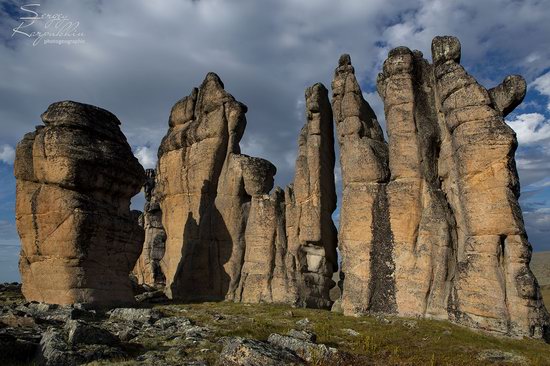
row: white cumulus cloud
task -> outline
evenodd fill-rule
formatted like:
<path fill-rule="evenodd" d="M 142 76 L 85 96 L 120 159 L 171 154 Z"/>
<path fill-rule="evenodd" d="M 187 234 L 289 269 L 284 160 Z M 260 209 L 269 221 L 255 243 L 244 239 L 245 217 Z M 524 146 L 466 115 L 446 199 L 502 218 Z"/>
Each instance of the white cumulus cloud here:
<path fill-rule="evenodd" d="M 550 98 L 550 72 L 547 72 L 547 73 L 540 76 L 533 81 L 531 85 L 533 87 L 541 94 L 549 98 Z M 550 102 L 547 106 L 547 107 L 550 111 Z"/>
<path fill-rule="evenodd" d="M 0 147 L 0 161 L 5 163 L 8 164 L 13 164 L 15 157 L 15 151 L 13 147 L 9 145 L 5 144 L 1 146 Z"/>
<path fill-rule="evenodd" d="M 134 153 L 135 157 L 139 160 L 140 164 L 146 169 L 150 169 L 155 168 L 157 159 L 156 154 L 157 153 L 150 148 L 151 147 L 145 146 L 141 146 L 136 149 Z"/>
<path fill-rule="evenodd" d="M 545 118 L 545 116 L 539 113 L 527 113 L 518 115 L 512 120 L 507 122 L 515 131 L 520 145 L 526 145 L 540 143 L 550 139 L 550 121 Z"/>

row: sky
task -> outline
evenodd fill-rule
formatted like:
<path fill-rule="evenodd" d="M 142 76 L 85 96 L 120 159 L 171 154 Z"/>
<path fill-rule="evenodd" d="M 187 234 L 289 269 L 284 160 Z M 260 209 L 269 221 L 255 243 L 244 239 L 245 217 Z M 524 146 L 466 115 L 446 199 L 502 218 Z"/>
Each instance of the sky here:
<path fill-rule="evenodd" d="M 340 54 L 349 53 L 365 96 L 384 128 L 383 105 L 375 90 L 376 77 L 390 48 L 401 46 L 421 50 L 429 60 L 431 40 L 435 35 L 455 35 L 462 42 L 462 65 L 487 88 L 497 86 L 508 74 L 521 74 L 527 79 L 528 89 L 526 100 L 505 120 L 517 133 L 519 147 L 516 155 L 522 193 L 520 200 L 529 237 L 535 251 L 550 250 L 550 21 L 550 0 L 461 0 L 451 1 L 431 0 L 411 1 L 379 0 L 194 0 L 80 0 L 42 0 L 0 1 L 0 189 L 0 282 L 18 280 L 17 262 L 19 246 L 14 217 L 15 181 L 13 174 L 14 148 L 23 135 L 41 123 L 40 115 L 51 103 L 61 100 L 73 100 L 106 108 L 117 115 L 134 153 L 146 168 L 155 167 L 157 148 L 168 127 L 168 117 L 172 105 L 200 84 L 207 72 L 214 71 L 220 76 L 229 92 L 249 107 L 247 128 L 241 144 L 243 153 L 268 159 L 277 166 L 276 184 L 284 186 L 292 180 L 298 133 L 304 122 L 304 88 L 321 81 L 328 89 Z M 139 209 L 144 199 L 137 196 L 132 205 Z"/>

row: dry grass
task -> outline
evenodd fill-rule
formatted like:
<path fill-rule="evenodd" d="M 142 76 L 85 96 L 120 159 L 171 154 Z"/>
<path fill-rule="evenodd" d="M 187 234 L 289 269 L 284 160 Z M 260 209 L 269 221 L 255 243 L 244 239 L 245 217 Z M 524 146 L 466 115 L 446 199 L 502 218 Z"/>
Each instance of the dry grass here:
<path fill-rule="evenodd" d="M 272 333 L 284 333 L 293 328 L 297 328 L 296 322 L 305 318 L 310 319 L 310 327 L 318 336 L 318 341 L 350 353 L 367 364 L 382 365 L 494 365 L 499 363 L 477 361 L 475 356 L 484 350 L 499 350 L 512 353 L 526 358 L 531 365 L 550 365 L 550 346 L 541 341 L 500 338 L 480 333 L 442 321 L 429 320 L 405 319 L 393 317 L 378 318 L 374 317 L 350 317 L 326 311 L 309 309 L 294 309 L 287 306 L 267 304 L 252 305 L 223 302 L 214 303 L 190 304 L 162 307 L 163 311 L 174 314 L 178 313 L 192 319 L 200 325 L 205 325 L 215 330 L 216 336 L 240 336 L 264 340 Z M 352 329 L 359 333 L 358 337 L 349 334 L 343 329 Z"/>

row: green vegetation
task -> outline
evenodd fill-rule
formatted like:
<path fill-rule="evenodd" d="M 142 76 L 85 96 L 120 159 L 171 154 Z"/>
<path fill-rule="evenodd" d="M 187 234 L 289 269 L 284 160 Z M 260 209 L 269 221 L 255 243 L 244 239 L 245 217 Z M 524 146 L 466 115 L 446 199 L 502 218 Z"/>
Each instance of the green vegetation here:
<path fill-rule="evenodd" d="M 541 341 L 500 338 L 480 333 L 442 321 L 367 316 L 363 317 L 349 317 L 322 310 L 291 308 L 287 306 L 262 304 L 252 305 L 224 302 L 220 303 L 209 303 L 162 306 L 158 307 L 168 314 L 188 317 L 197 323 L 213 329 L 216 337 L 227 336 L 239 336 L 264 340 L 272 333 L 284 333 L 293 328 L 297 328 L 296 322 L 305 318 L 310 320 L 309 326 L 318 336 L 318 343 L 323 343 L 349 353 L 368 364 L 379 365 L 487 365 L 504 363 L 476 360 L 476 355 L 485 350 L 497 350 L 523 357 L 532 365 L 550 365 L 550 346 Z M 354 336 L 350 329 L 360 334 Z"/>
<path fill-rule="evenodd" d="M 179 316 L 191 319 L 195 324 L 212 330 L 211 334 L 195 347 L 189 347 L 184 341 L 146 334 L 136 343 L 126 344 L 125 350 L 133 358 L 148 351 L 157 351 L 164 354 L 166 361 L 177 360 L 179 356 L 171 353 L 182 350 L 191 358 L 204 360 L 214 366 L 222 347 L 218 338 L 225 336 L 238 336 L 255 339 L 265 340 L 273 333 L 285 334 L 291 329 L 299 329 L 298 321 L 308 318 L 309 324 L 305 326 L 317 334 L 317 341 L 349 354 L 341 365 L 434 365 L 512 365 L 521 363 L 497 361 L 484 361 L 476 359 L 480 353 L 488 350 L 506 352 L 526 361 L 527 365 L 550 365 L 550 345 L 541 341 L 500 338 L 467 329 L 444 321 L 413 319 L 384 316 L 349 317 L 323 310 L 292 308 L 285 305 L 263 304 L 254 305 L 225 302 L 211 303 L 157 305 L 159 309 L 168 316 Z M 20 301 L 20 294 L 3 292 L 0 296 L 0 305 Z M 135 360 L 95 362 L 91 365 L 136 365 Z M 550 286 L 543 286 L 543 296 L 548 304 L 550 300 Z M 322 363 L 322 358 L 313 357 L 311 366 L 329 366 Z"/>

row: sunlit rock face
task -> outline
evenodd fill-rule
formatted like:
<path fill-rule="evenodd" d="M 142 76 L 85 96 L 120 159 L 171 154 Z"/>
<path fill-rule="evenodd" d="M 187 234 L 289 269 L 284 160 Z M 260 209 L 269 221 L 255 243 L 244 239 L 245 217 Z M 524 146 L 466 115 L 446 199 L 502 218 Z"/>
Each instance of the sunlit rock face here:
<path fill-rule="evenodd" d="M 326 89 L 318 84 L 306 92 L 309 118 L 300 138 L 300 153 L 294 188 L 287 189 L 286 193 L 278 187 L 273 190 L 275 168 L 269 161 L 240 154 L 239 142 L 245 130 L 247 107 L 224 90 L 223 84 L 217 75 L 209 73 L 200 87 L 174 105 L 169 122 L 170 128 L 159 149 L 156 192 L 162 213 L 162 221 L 167 237 L 164 257 L 161 262 L 166 279 L 166 292 L 169 297 L 187 300 L 229 300 L 247 302 L 278 302 L 319 307 L 329 307 L 328 291 L 333 284 L 331 277 L 336 265 L 336 244 L 335 229 L 330 216 L 335 209 L 336 197 L 334 187 L 334 146 L 332 134 L 332 117 Z"/>
<path fill-rule="evenodd" d="M 162 222 L 167 236 L 163 262 L 166 279 L 166 292 L 169 297 L 190 300 L 211 300 L 232 299 L 239 282 L 240 272 L 244 256 L 244 234 L 250 199 L 244 188 L 241 163 L 238 157 L 240 152 L 239 143 L 246 124 L 245 113 L 247 109 L 245 105 L 237 101 L 223 89 L 223 84 L 216 74 L 209 72 L 199 89 L 195 88 L 189 96 L 177 102 L 172 109 L 169 122 L 169 129 L 160 146 L 157 170 L 157 194 L 162 213 Z"/>
<path fill-rule="evenodd" d="M 342 56 L 333 81 L 333 106 L 341 152 L 343 196 L 339 234 L 344 278 L 342 304 L 345 313 L 381 312 L 446 319 L 471 327 L 512 336 L 543 337 L 548 325 L 548 315 L 543 305 L 538 285 L 529 268 L 531 253 L 518 203 L 519 185 L 514 158 L 517 142 L 514 132 L 502 119 L 524 99 L 526 84 L 520 76 L 509 76 L 497 87 L 487 90 L 468 74 L 460 64 L 460 43 L 455 37 L 436 37 L 432 44 L 432 64 L 425 60 L 420 52 L 401 47 L 391 50 L 377 81 L 378 91 L 384 102 L 388 141 L 386 145 L 371 108 L 363 100 L 348 56 Z"/>
<path fill-rule="evenodd" d="M 89 105 L 66 101 L 52 104 L 42 116 L 44 126 L 38 126 L 35 132 L 28 133 L 17 146 L 15 166 L 15 175 L 17 180 L 16 203 L 16 220 L 22 246 L 19 265 L 23 284 L 22 291 L 27 300 L 58 304 L 84 303 L 102 306 L 133 302 L 133 295 L 129 279 L 129 275 L 140 253 L 143 242 L 143 229 L 138 225 L 137 212 L 130 212 L 130 198 L 138 193 L 145 180 L 143 169 L 133 154 L 119 126 L 119 120 L 108 111 Z"/>
<path fill-rule="evenodd" d="M 346 314 L 356 314 L 371 311 L 395 312 L 395 285 L 393 255 L 393 239 L 389 226 L 387 207 L 386 185 L 389 179 L 388 150 L 381 128 L 372 109 L 362 96 L 362 92 L 355 76 L 350 55 L 341 55 L 332 84 L 332 106 L 336 127 L 337 138 L 340 148 L 340 158 L 342 177 L 342 200 L 340 212 L 339 246 L 342 257 L 342 273 L 345 277 L 343 284 L 342 307 Z"/>

